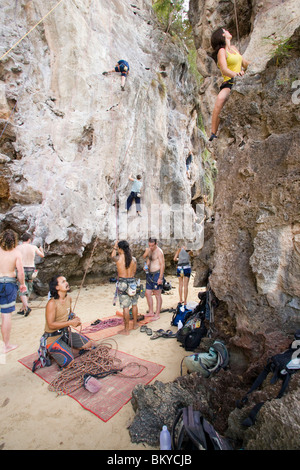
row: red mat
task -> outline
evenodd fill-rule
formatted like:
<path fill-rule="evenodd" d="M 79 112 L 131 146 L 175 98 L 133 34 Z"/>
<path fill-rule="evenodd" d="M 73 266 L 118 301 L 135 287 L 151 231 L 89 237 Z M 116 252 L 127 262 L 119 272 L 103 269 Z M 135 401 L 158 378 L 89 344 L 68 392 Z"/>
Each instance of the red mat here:
<path fill-rule="evenodd" d="M 92 340 L 96 341 L 111 337 L 120 333 L 124 329 L 123 314 L 117 311 L 115 316 L 104 318 L 103 321 L 104 322 L 111 320 L 115 320 L 116 323 L 120 323 L 115 326 L 111 326 L 106 328 L 97 330 L 98 326 L 100 329 L 101 324 L 93 327 L 90 322 L 86 323 L 83 323 L 81 328 L 74 328 L 79 332 L 83 334 Z M 138 321 L 138 325 L 148 324 L 152 318 L 146 317 L 142 320 Z M 129 325 L 130 331 L 133 327 L 133 322 L 134 321 L 130 320 Z"/>
<path fill-rule="evenodd" d="M 122 361 L 122 367 L 134 363 L 147 368 L 147 376 L 138 378 L 130 378 L 124 377 L 119 374 L 111 375 L 104 378 L 100 379 L 101 388 L 97 393 L 93 394 L 86 390 L 82 387 L 71 394 L 69 396 L 75 400 L 85 409 L 99 417 L 102 421 L 106 422 L 116 414 L 131 398 L 133 389 L 137 384 L 141 384 L 145 385 L 151 382 L 156 376 L 162 372 L 164 366 L 141 359 L 135 357 L 120 351 L 111 350 L 111 354 Z M 56 377 L 59 372 L 58 365 L 55 363 L 49 367 L 41 368 L 34 373 L 48 383 L 52 382 Z M 133 375 L 138 374 L 143 375 L 145 371 L 144 367 L 140 367 L 133 365 L 125 369 L 126 375 Z M 31 370 L 33 361 L 37 359 L 37 353 L 36 353 L 19 360 L 20 363 Z M 50 391 L 48 393 L 56 393 Z"/>

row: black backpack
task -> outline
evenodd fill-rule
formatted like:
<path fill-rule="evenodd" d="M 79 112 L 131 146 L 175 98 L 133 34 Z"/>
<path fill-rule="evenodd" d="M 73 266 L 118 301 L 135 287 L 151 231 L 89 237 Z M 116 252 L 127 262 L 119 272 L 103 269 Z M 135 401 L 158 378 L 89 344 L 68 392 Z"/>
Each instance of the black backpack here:
<path fill-rule="evenodd" d="M 199 327 L 192 328 L 192 326 L 183 326 L 177 333 L 177 341 L 181 343 L 181 346 L 187 351 L 194 351 L 200 344 L 201 340 L 207 333 L 207 329 L 202 319 Z"/>
<path fill-rule="evenodd" d="M 292 375 L 300 369 L 300 330 L 297 330 L 294 336 L 295 339 L 288 349 L 282 353 L 272 356 L 267 362 L 266 366 L 256 379 L 250 389 L 242 399 L 237 402 L 237 407 L 242 408 L 248 401 L 248 397 L 251 393 L 259 388 L 269 374 L 272 373 L 273 375 L 270 382 L 272 384 L 276 383 L 278 380 L 282 380 L 282 385 L 276 399 L 278 399 L 282 397 L 286 391 Z M 258 413 L 265 402 L 260 402 L 253 407 L 248 417 L 244 420 L 242 424 L 247 427 L 252 426 L 255 422 Z"/>
<path fill-rule="evenodd" d="M 199 346 L 201 340 L 207 333 L 207 329 L 204 322 L 205 318 L 205 301 L 200 300 L 199 304 L 195 307 L 195 309 L 187 314 L 184 320 L 182 328 L 177 332 L 177 339 L 181 344 L 187 351 L 192 351 Z"/>
<path fill-rule="evenodd" d="M 182 450 L 186 451 L 199 450 L 233 450 L 229 442 L 217 432 L 214 428 L 202 415 L 199 411 L 195 411 L 192 406 L 189 406 L 180 410 L 174 421 L 172 429 L 172 450 Z"/>

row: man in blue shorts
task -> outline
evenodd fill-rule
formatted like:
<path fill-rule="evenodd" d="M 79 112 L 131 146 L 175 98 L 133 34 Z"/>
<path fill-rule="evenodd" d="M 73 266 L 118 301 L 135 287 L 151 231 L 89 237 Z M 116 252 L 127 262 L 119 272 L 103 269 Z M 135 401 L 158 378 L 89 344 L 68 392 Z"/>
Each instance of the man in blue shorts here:
<path fill-rule="evenodd" d="M 20 292 L 26 292 L 24 271 L 20 252 L 16 248 L 18 244 L 18 239 L 16 233 L 11 230 L 6 230 L 0 234 L 0 308 L 2 321 L 1 330 L 4 345 L 3 350 L 4 354 L 18 347 L 9 343 L 11 328 L 11 315 L 15 310 L 15 306 L 18 289 L 17 281 L 19 281 Z"/>
<path fill-rule="evenodd" d="M 129 73 L 129 63 L 126 61 L 122 59 L 118 61 L 114 69 L 114 70 L 109 71 L 107 72 L 103 72 L 103 75 L 106 75 L 110 73 L 116 72 L 120 72 L 121 74 L 121 90 L 124 91 L 125 91 L 125 82 L 127 77 Z"/>
<path fill-rule="evenodd" d="M 160 317 L 160 313 L 162 304 L 162 300 L 161 291 L 162 293 L 165 264 L 163 251 L 157 245 L 157 240 L 154 238 L 149 238 L 148 243 L 148 247 L 143 255 L 144 258 L 147 259 L 146 284 L 146 298 L 148 303 L 149 311 L 146 316 L 152 317 L 152 320 L 158 320 Z M 152 294 L 154 294 L 156 299 L 156 311 L 154 315 L 153 305 Z"/>

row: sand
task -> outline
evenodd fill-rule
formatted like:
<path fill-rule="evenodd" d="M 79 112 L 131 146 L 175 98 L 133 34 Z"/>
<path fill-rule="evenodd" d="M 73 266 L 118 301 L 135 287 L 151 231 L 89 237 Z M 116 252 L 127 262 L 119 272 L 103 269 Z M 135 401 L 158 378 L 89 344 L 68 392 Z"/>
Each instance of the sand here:
<path fill-rule="evenodd" d="M 12 316 L 11 344 L 19 344 L 18 348 L 5 355 L 0 355 L 0 406 L 1 410 L 0 433 L 0 449 L 11 450 L 154 450 L 155 448 L 142 444 L 132 444 L 127 428 L 136 416 L 130 401 L 121 410 L 106 423 L 82 407 L 74 400 L 67 396 L 60 396 L 48 390 L 49 385 L 17 361 L 37 351 L 40 337 L 44 331 L 46 297 L 29 302 L 33 312 L 27 317 L 16 314 L 21 308 L 21 304 L 17 303 L 15 312 Z M 179 344 L 176 339 L 168 339 L 160 338 L 153 340 L 139 329 L 131 330 L 129 336 L 118 334 L 113 337 L 117 344 L 119 350 L 140 358 L 148 360 L 165 366 L 164 370 L 154 379 L 166 383 L 172 381 L 180 375 L 180 366 L 183 356 L 189 354 Z M 115 285 L 108 282 L 101 285 L 88 285 L 81 288 L 75 310 L 83 323 L 112 316 L 120 309 L 119 303 L 113 307 L 113 300 Z M 178 281 L 176 277 L 166 277 L 173 287 L 170 292 L 163 294 L 163 309 L 176 307 L 179 299 L 178 292 Z M 153 331 L 160 328 L 177 330 L 170 326 L 172 314 L 168 312 L 162 312 L 159 320 L 147 324 Z M 202 289 L 193 287 L 193 278 L 190 279 L 188 301 L 198 302 L 198 292 Z M 148 310 L 146 299 L 139 299 L 139 314 L 145 314 Z M 79 290 L 72 287 L 71 296 L 74 304 Z"/>

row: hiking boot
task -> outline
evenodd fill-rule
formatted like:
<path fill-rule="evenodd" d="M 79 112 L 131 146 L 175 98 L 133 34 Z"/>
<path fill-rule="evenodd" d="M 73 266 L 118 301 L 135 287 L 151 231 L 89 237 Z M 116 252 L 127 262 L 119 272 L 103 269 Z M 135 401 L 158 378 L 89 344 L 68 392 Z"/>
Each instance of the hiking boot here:
<path fill-rule="evenodd" d="M 24 314 L 26 318 L 29 314 L 30 314 L 31 310 L 32 309 L 28 307 L 26 310 L 25 314 Z"/>

